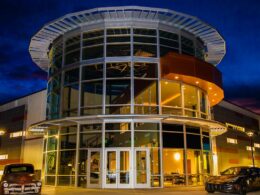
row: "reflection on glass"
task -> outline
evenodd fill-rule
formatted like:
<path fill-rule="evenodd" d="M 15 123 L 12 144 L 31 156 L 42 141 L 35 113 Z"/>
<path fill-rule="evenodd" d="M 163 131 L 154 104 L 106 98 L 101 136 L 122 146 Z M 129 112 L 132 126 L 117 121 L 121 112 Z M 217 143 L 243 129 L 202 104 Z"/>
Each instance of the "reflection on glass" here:
<path fill-rule="evenodd" d="M 146 184 L 147 182 L 147 152 L 145 151 L 136 151 L 136 183 L 139 184 Z"/>
<path fill-rule="evenodd" d="M 57 155 L 56 157 L 56 152 L 49 152 L 47 153 L 46 162 L 46 174 L 49 175 L 54 175 L 56 172 L 56 161 Z"/>
<path fill-rule="evenodd" d="M 181 92 L 180 83 L 173 82 L 169 81 L 161 81 L 161 103 L 163 108 L 162 110 L 163 114 L 169 114 L 178 115 L 182 114 L 181 107 Z"/>
<path fill-rule="evenodd" d="M 210 173 L 210 153 L 208 152 L 203 152 L 203 173 L 205 173 L 209 175 Z"/>
<path fill-rule="evenodd" d="M 116 151 L 108 151 L 107 154 L 107 166 L 106 164 L 107 169 L 105 170 L 107 170 L 106 177 L 106 184 L 116 184 L 116 167 L 117 169 L 116 162 L 117 162 L 116 159 Z"/>
<path fill-rule="evenodd" d="M 134 91 L 135 99 L 134 98 L 135 104 L 146 106 L 157 106 L 158 102 L 157 93 L 157 81 L 149 80 L 143 80 L 135 79 L 135 87 Z"/>
<path fill-rule="evenodd" d="M 159 147 L 159 132 L 143 132 L 135 131 L 134 137 L 135 141 L 134 143 L 135 147 Z"/>
<path fill-rule="evenodd" d="M 74 85 L 64 87 L 63 90 L 63 105 L 62 110 L 63 116 L 77 116 L 78 110 L 78 103 L 79 85 L 77 84 L 72 84 Z"/>
<path fill-rule="evenodd" d="M 80 136 L 80 147 L 83 148 L 100 148 L 102 145 L 102 136 L 101 132 L 96 132 L 98 133 L 81 133 Z"/>
<path fill-rule="evenodd" d="M 78 174 L 80 175 L 84 175 L 86 177 L 88 162 L 88 150 L 80 150 L 79 153 L 79 165 L 78 169 L 79 167 Z"/>
<path fill-rule="evenodd" d="M 199 90 L 200 98 L 200 110 L 202 113 L 203 114 L 207 113 L 206 112 L 206 95 L 203 91 Z M 201 117 L 203 117 L 202 115 Z"/>
<path fill-rule="evenodd" d="M 150 163 L 151 171 L 150 169 L 151 175 L 151 186 L 154 187 L 158 187 L 162 186 L 160 184 L 160 173 L 161 175 L 160 166 L 160 152 L 159 148 L 151 148 L 150 151 Z"/>
<path fill-rule="evenodd" d="M 129 104 L 130 102 L 130 91 L 130 80 L 107 80 L 106 83 L 106 104 Z"/>
<path fill-rule="evenodd" d="M 160 38 L 160 55 L 161 57 L 164 56 L 170 52 L 179 52 L 179 38 L 177 34 L 164 31 L 159 30 Z"/>
<path fill-rule="evenodd" d="M 187 150 L 187 165 L 188 183 L 190 185 L 202 185 L 202 177 L 201 172 L 202 174 L 201 165 L 201 155 L 200 151 L 192 150 Z"/>
<path fill-rule="evenodd" d="M 184 94 L 184 107 L 188 109 L 191 109 L 186 113 L 185 111 L 185 114 L 192 117 L 196 117 L 197 116 L 198 102 L 198 96 L 196 87 L 194 87 L 189 85 L 185 85 L 183 86 Z"/>
<path fill-rule="evenodd" d="M 163 156 L 164 168 L 163 172 L 164 176 L 164 186 L 168 186 L 183 185 L 185 184 L 184 167 L 184 150 L 182 149 L 163 149 Z"/>
<path fill-rule="evenodd" d="M 181 36 L 181 43 L 182 53 L 185 54 L 189 55 L 194 56 L 195 52 L 195 50 L 193 40 L 189 39 L 185 37 Z"/>
<path fill-rule="evenodd" d="M 130 63 L 128 62 L 121 62 L 119 63 L 107 63 L 106 66 L 106 70 L 107 78 L 120 77 L 130 77 L 130 68 L 131 70 Z"/>
<path fill-rule="evenodd" d="M 60 149 L 75 149 L 76 147 L 76 134 L 68 134 L 66 135 L 61 135 L 60 138 Z"/>
<path fill-rule="evenodd" d="M 105 133 L 105 147 L 130 147 L 131 145 L 131 132 L 127 131 L 123 131 L 125 132 L 111 132 Z"/>
<path fill-rule="evenodd" d="M 58 176 L 57 179 L 57 185 L 60 186 L 74 186 L 75 182 L 75 176 Z"/>
<path fill-rule="evenodd" d="M 134 64 L 134 77 L 149 78 L 157 78 L 158 76 L 158 70 L 157 66 L 159 66 L 155 63 L 149 63 L 137 62 L 135 63 Z"/>
<path fill-rule="evenodd" d="M 67 151 L 60 151 L 60 161 L 58 165 L 59 166 L 58 173 L 61 175 L 74 175 L 75 173 L 75 163 L 76 151 L 74 150 L 71 150 Z"/>
<path fill-rule="evenodd" d="M 58 149 L 57 148 L 57 139 L 54 135 L 54 137 L 49 137 L 48 139 L 47 150 L 49 151 Z"/>
<path fill-rule="evenodd" d="M 103 82 L 101 81 L 94 81 L 90 82 L 82 83 L 81 90 L 81 107 L 85 107 L 98 105 L 102 105 L 103 86 Z"/>
<path fill-rule="evenodd" d="M 129 179 L 130 169 L 129 162 L 130 164 L 129 151 L 120 151 L 120 159 L 119 176 L 120 184 L 129 184 Z"/>
<path fill-rule="evenodd" d="M 90 174 L 89 172 L 90 176 L 90 184 L 99 184 L 100 172 L 100 152 L 96 151 L 91 151 L 90 154 Z"/>

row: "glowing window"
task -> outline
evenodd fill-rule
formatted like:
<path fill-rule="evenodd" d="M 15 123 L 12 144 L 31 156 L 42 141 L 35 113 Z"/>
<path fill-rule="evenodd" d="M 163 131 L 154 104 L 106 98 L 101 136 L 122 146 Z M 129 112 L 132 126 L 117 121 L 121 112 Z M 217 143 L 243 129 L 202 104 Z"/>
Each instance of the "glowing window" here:
<path fill-rule="evenodd" d="M 246 146 L 246 150 L 248 151 L 252 151 L 252 148 L 254 152 L 255 150 L 255 148 L 250 146 Z"/>
<path fill-rule="evenodd" d="M 227 138 L 227 143 L 236 144 L 237 144 L 237 139 L 229 138 Z"/>
<path fill-rule="evenodd" d="M 11 133 L 10 134 L 10 138 L 22 137 L 24 133 L 23 131 L 19 131 Z"/>
<path fill-rule="evenodd" d="M 254 147 L 256 148 L 260 148 L 260 144 L 258 143 L 254 143 Z"/>

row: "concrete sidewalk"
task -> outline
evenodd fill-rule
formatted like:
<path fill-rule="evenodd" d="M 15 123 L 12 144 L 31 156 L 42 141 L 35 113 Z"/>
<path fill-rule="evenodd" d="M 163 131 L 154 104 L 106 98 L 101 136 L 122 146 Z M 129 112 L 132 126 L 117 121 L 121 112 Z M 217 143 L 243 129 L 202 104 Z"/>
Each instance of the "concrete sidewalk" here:
<path fill-rule="evenodd" d="M 182 187 L 166 188 L 144 189 L 87 189 L 83 188 L 65 187 L 64 187 L 43 186 L 42 195 L 95 195 L 121 195 L 121 194 L 125 195 L 129 195 L 133 194 L 138 195 L 144 194 L 163 195 L 163 194 L 168 195 L 199 195 L 205 195 L 209 194 L 205 191 L 203 186 L 197 187 Z M 249 195 L 259 195 L 260 191 L 256 192 L 253 192 L 247 194 Z M 224 195 L 223 193 L 215 193 L 219 195 L 223 194 Z"/>

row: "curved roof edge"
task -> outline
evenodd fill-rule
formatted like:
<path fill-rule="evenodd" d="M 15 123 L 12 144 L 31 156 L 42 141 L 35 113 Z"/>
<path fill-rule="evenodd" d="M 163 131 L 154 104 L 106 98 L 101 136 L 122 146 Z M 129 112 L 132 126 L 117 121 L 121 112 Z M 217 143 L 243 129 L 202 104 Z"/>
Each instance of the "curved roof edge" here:
<path fill-rule="evenodd" d="M 49 45 L 59 36 L 69 31 L 84 25 L 90 24 L 94 22 L 105 20 L 107 21 L 112 20 L 121 20 L 125 18 L 130 18 L 138 20 L 156 21 L 160 21 L 165 24 L 184 30 L 200 38 L 207 46 L 207 54 L 206 61 L 215 65 L 219 64 L 225 55 L 226 51 L 226 45 L 224 39 L 216 29 L 196 17 L 167 9 L 136 6 L 121 6 L 117 7 L 108 7 L 96 8 L 67 14 L 59 18 L 44 25 L 32 38 L 30 43 L 29 50 L 32 59 L 38 66 L 44 70 L 48 69 L 49 62 L 48 55 Z"/>

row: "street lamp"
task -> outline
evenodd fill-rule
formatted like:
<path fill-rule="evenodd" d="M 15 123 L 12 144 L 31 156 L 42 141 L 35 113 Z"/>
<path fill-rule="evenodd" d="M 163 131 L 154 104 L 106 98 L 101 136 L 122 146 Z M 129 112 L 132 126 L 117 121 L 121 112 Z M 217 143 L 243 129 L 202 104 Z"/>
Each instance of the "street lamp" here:
<path fill-rule="evenodd" d="M 250 131 L 246 132 L 246 133 L 250 139 L 251 150 L 251 154 L 252 158 L 253 167 L 255 167 L 254 156 L 253 140 L 254 133 L 255 132 Z"/>

